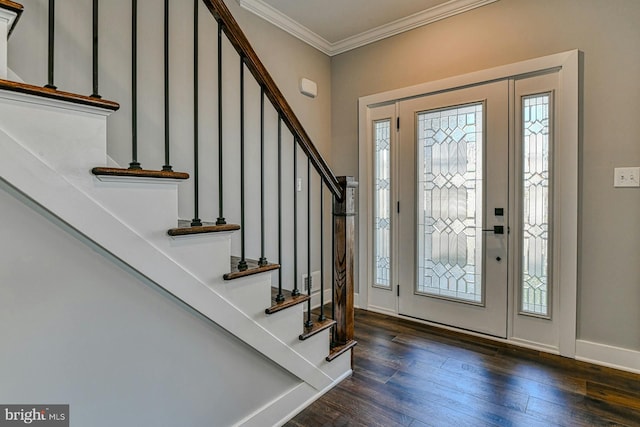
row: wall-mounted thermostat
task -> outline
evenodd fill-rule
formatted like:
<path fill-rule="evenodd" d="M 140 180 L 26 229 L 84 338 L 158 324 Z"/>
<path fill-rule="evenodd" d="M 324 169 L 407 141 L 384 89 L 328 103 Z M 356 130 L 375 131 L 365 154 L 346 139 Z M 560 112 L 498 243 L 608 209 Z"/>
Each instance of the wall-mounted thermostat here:
<path fill-rule="evenodd" d="M 317 95 L 317 85 L 315 82 L 305 78 L 300 79 L 300 92 L 303 94 L 312 98 L 315 98 Z"/>

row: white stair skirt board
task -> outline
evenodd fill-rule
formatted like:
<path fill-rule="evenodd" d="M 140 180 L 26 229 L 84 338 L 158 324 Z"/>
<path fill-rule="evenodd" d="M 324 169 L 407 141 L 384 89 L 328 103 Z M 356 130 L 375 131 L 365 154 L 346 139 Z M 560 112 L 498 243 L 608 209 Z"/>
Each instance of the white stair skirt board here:
<path fill-rule="evenodd" d="M 89 108 L 82 112 L 67 103 L 45 100 L 44 105 L 32 99 L 15 99 L 11 95 L 2 97 L 0 108 L 3 114 L 6 110 L 13 120 L 0 114 L 0 150 L 3 154 L 0 159 L 0 171 L 2 179 L 114 255 L 273 361 L 317 390 L 321 390 L 333 383 L 333 379 L 271 333 L 254 319 L 241 311 L 221 294 L 193 274 L 179 262 L 179 251 L 171 257 L 164 252 L 173 248 L 161 248 L 108 211 L 100 202 L 94 178 L 89 174 L 90 167 L 106 163 L 104 112 Z M 34 104 L 37 114 L 57 116 L 59 123 L 50 117 L 35 129 L 29 130 L 24 118 L 31 117 L 27 107 Z M 92 129 L 88 134 L 78 135 L 76 121 Z M 10 103 L 24 114 L 21 119 L 17 113 L 11 113 Z M 86 147 L 86 138 L 98 139 Z M 46 138 L 47 144 L 39 142 L 39 138 Z M 166 242 L 172 241 L 168 236 L 162 235 Z M 227 252 L 223 257 L 229 259 Z"/>
<path fill-rule="evenodd" d="M 627 349 L 583 340 L 577 340 L 576 345 L 576 359 L 583 361 L 640 374 L 640 351 Z"/>

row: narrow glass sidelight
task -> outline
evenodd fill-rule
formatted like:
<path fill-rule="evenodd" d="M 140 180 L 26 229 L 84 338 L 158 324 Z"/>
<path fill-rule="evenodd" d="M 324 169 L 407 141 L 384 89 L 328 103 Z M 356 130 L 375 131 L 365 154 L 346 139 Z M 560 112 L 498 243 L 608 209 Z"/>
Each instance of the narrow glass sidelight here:
<path fill-rule="evenodd" d="M 482 233 L 483 193 L 483 103 L 474 103 L 455 107 L 418 113 L 417 118 L 417 226 L 417 293 L 471 303 L 483 303 L 482 277 L 483 237 Z"/>
<path fill-rule="evenodd" d="M 522 242 L 522 262 L 520 283 L 521 291 L 521 313 L 542 316 L 549 316 L 549 260 L 550 238 L 549 219 L 550 207 L 549 200 L 550 178 L 550 149 L 551 145 L 550 134 L 551 123 L 550 108 L 551 95 L 547 93 L 523 97 L 522 102 L 522 184 Z"/>
<path fill-rule="evenodd" d="M 374 285 L 380 287 L 391 288 L 391 118 L 374 122 L 374 180 L 375 186 L 374 197 Z"/>

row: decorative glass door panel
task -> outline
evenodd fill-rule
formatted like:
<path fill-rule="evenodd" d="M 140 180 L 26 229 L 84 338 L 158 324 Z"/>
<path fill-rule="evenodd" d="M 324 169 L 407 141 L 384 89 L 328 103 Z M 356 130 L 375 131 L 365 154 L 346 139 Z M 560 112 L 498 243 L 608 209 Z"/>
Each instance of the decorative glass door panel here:
<path fill-rule="evenodd" d="M 474 303 L 482 303 L 482 253 L 483 149 L 483 102 L 468 105 L 417 113 L 417 290 L 417 292 L 439 297 L 448 298 Z"/>
<path fill-rule="evenodd" d="M 522 144 L 523 161 L 522 186 L 523 195 L 522 222 L 522 253 L 521 312 L 549 317 L 548 266 L 549 238 L 549 203 L 550 155 L 550 93 L 538 95 L 526 96 L 522 98 L 523 127 Z"/>
<path fill-rule="evenodd" d="M 391 288 L 391 119 L 385 119 L 374 122 L 374 150 L 373 154 L 374 160 L 374 229 L 374 286 L 386 288 Z"/>
<path fill-rule="evenodd" d="M 504 81 L 399 102 L 400 129 L 399 134 L 399 185 L 398 196 L 401 208 L 399 216 L 399 313 L 409 316 L 501 337 L 506 337 L 507 301 L 509 154 L 509 125 L 508 82 Z"/>

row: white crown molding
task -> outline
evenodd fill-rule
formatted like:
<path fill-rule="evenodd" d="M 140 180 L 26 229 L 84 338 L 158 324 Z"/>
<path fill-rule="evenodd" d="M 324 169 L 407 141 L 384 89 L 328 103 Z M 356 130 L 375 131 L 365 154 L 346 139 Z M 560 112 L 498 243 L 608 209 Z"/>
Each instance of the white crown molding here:
<path fill-rule="evenodd" d="M 261 0 L 237 0 L 239 5 L 326 54 L 332 56 L 411 30 L 494 2 L 499 0 L 451 0 L 442 4 L 347 38 L 334 43 L 330 42 Z"/>
<path fill-rule="evenodd" d="M 237 0 L 240 5 L 244 8 L 308 44 L 326 54 L 332 57 L 332 44 L 325 39 L 273 7 L 261 0 Z"/>

